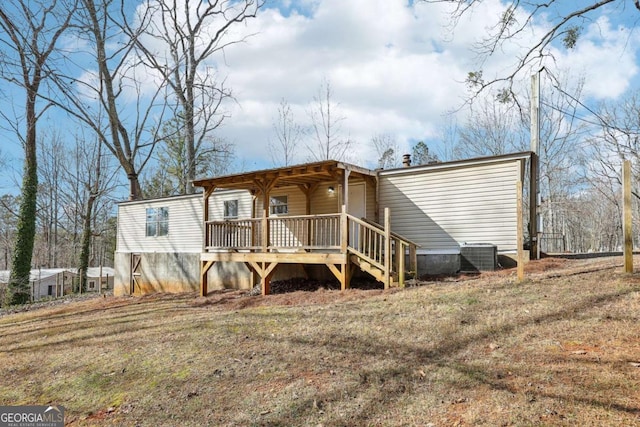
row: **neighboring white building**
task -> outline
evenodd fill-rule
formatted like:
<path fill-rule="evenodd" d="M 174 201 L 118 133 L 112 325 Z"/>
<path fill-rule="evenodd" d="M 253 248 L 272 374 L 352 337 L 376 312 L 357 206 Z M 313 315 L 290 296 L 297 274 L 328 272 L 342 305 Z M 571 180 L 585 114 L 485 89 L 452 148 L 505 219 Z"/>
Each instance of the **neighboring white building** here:
<path fill-rule="evenodd" d="M 78 282 L 78 270 L 74 268 L 43 268 L 30 270 L 30 289 L 33 302 L 44 298 L 54 298 L 66 295 L 72 293 Z M 108 267 L 90 267 L 87 272 L 87 281 L 86 292 L 94 292 L 112 290 L 113 288 L 115 272 L 114 268 Z M 10 275 L 10 270 L 0 270 L 0 286 L 6 287 L 8 283 Z M 100 288 L 100 277 L 102 277 L 102 285 Z"/>
<path fill-rule="evenodd" d="M 299 229 L 297 224 L 318 224 L 323 215 L 339 214 L 343 206 L 352 217 L 383 223 L 385 208 L 389 208 L 391 231 L 419 245 L 417 275 L 454 273 L 460 270 L 465 257 L 461 252 L 469 245 L 490 244 L 498 254 L 515 257 L 518 225 L 517 203 L 522 194 L 517 194 L 516 181 L 524 181 L 525 167 L 531 153 L 515 153 L 507 155 L 386 170 L 373 171 L 339 162 L 329 161 L 226 176 L 196 182 L 211 193 L 120 203 L 118 207 L 118 227 L 115 260 L 114 294 L 193 291 L 199 289 L 201 276 L 206 278 L 210 288 L 249 288 L 253 286 L 256 271 L 281 277 L 301 275 L 312 277 L 321 265 L 293 266 L 293 256 L 282 256 L 273 270 L 256 255 L 266 249 L 267 259 L 274 259 L 273 253 L 334 253 L 335 243 L 323 246 L 310 246 L 300 240 L 311 238 L 311 228 Z M 265 240 L 260 222 L 268 205 L 270 243 L 260 249 L 256 244 Z M 207 261 L 213 257 L 205 255 L 218 251 L 212 241 L 223 242 L 222 253 L 234 253 L 233 262 L 222 261 L 226 256 L 216 256 L 213 264 Z M 263 203 L 262 190 L 269 194 L 269 203 Z M 339 263 L 329 268 L 341 275 Z M 277 224 L 287 224 L 275 231 Z M 254 254 L 243 258 L 243 252 Z M 202 204 L 208 199 L 207 210 Z M 205 234 L 205 214 L 208 219 Z M 224 234 L 212 236 L 215 231 Z"/>
<path fill-rule="evenodd" d="M 43 298 L 54 298 L 71 293 L 74 281 L 77 281 L 77 274 L 70 269 L 60 268 L 45 268 L 41 269 L 32 269 L 30 272 L 30 289 L 33 302 Z M 4 270 L 0 272 L 0 284 L 6 285 L 9 281 L 10 271 Z"/>
<path fill-rule="evenodd" d="M 103 292 L 113 290 L 115 273 L 115 269 L 111 267 L 89 267 L 87 270 L 87 277 L 86 292 Z"/>

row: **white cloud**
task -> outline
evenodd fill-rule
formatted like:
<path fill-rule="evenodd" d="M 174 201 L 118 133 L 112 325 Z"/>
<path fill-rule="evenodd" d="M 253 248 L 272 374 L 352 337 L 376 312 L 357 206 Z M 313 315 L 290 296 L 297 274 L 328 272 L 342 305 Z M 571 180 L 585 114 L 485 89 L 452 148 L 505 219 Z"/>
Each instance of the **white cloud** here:
<path fill-rule="evenodd" d="M 240 157 L 264 156 L 268 139 L 272 136 L 271 123 L 279 100 L 284 97 L 294 108 L 301 122 L 308 122 L 308 109 L 324 77 L 331 82 L 335 101 L 346 120 L 342 123 L 345 133 L 357 142 L 357 158 L 375 162 L 369 141 L 373 135 L 383 132 L 397 135 L 401 146 L 406 146 L 406 140 L 434 137 L 444 112 L 458 105 L 463 94 L 462 82 L 467 71 L 462 59 L 437 46 L 443 31 L 444 15 L 441 7 L 433 7 L 435 13 L 428 13 L 425 6 L 414 9 L 402 1 L 357 1 L 325 0 L 316 4 L 313 15 L 307 16 L 293 13 L 284 18 L 276 9 L 265 10 L 255 22 L 250 23 L 247 31 L 258 31 L 245 44 L 234 46 L 226 52 L 224 71 L 240 104 L 222 131 L 229 139 L 246 142 L 237 145 Z"/>
<path fill-rule="evenodd" d="M 579 39 L 575 49 L 569 51 L 558 59 L 559 65 L 585 76 L 585 94 L 596 99 L 601 99 L 605 98 L 614 99 L 624 94 L 629 88 L 634 77 L 638 74 L 637 55 L 637 47 L 640 41 L 638 34 L 631 32 L 629 28 L 619 25 L 615 27 L 607 16 L 601 16 L 598 20 L 588 26 Z"/>

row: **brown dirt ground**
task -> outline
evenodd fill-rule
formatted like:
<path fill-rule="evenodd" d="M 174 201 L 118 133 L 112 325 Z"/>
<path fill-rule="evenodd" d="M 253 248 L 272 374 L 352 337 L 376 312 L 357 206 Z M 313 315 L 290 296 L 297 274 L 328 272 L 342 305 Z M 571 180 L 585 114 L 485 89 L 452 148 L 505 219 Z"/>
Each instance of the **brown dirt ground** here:
<path fill-rule="evenodd" d="M 77 301 L 53 302 L 0 316 L 1 405 L 54 403 L 65 405 L 67 425 L 76 426 L 296 426 L 539 426 L 640 426 L 640 275 L 621 273 L 622 257 L 579 259 L 548 258 L 526 264 L 526 280 L 518 285 L 514 269 L 465 276 L 433 278 L 402 290 L 357 289 L 341 292 L 320 287 L 314 291 L 299 290 L 265 297 L 248 295 L 247 291 L 218 291 L 201 298 L 193 294 L 159 294 L 140 297 L 98 297 Z"/>

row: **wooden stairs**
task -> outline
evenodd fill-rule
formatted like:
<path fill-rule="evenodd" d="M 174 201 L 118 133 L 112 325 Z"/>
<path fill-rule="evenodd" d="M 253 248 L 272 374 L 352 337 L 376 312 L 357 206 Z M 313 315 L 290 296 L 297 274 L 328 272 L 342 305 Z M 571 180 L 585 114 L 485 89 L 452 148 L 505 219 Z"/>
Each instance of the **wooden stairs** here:
<path fill-rule="evenodd" d="M 347 214 L 348 226 L 348 241 L 347 250 L 349 254 L 348 261 L 373 277 L 378 281 L 384 283 L 385 289 L 394 286 L 403 288 L 406 272 L 416 272 L 417 264 L 416 249 L 418 245 L 397 233 L 391 232 L 388 210 L 385 208 L 385 226 L 365 219 L 359 219 Z M 407 270 L 406 260 L 408 250 L 409 265 Z"/>
<path fill-rule="evenodd" d="M 370 260 L 366 260 L 358 255 L 352 254 L 350 257 L 350 261 L 355 265 L 362 271 L 367 273 L 372 276 L 378 281 L 384 283 L 385 281 L 385 271 L 383 267 L 373 264 Z M 392 278 L 390 285 L 393 286 L 398 286 L 397 279 L 398 275 L 397 272 L 391 272 Z"/>

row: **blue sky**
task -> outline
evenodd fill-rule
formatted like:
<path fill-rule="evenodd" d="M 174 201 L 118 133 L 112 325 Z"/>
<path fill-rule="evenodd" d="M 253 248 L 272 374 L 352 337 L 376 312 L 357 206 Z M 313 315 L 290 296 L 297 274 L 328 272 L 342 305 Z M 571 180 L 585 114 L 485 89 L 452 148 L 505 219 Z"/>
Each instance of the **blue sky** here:
<path fill-rule="evenodd" d="M 339 116 L 343 116 L 342 133 L 355 142 L 347 160 L 366 166 L 374 166 L 377 158 L 371 142 L 373 135 L 385 133 L 396 137 L 400 152 L 408 152 L 413 143 L 423 139 L 437 152 L 449 118 L 446 113 L 459 107 L 465 95 L 464 80 L 468 72 L 477 68 L 477 59 L 470 47 L 486 34 L 487 28 L 505 6 L 498 0 L 485 0 L 480 8 L 460 21 L 455 29 L 449 26 L 446 4 L 414 4 L 400 0 L 290 0 L 269 4 L 256 19 L 237 29 L 239 35 L 253 34 L 245 43 L 232 46 L 213 63 L 232 89 L 237 102 L 226 105 L 230 117 L 217 134 L 235 145 L 235 169 L 248 170 L 273 166 L 267 145 L 276 138 L 272 127 L 281 98 L 287 100 L 300 124 L 308 125 L 313 101 L 323 80 L 330 81 Z M 584 100 L 594 104 L 602 100 L 613 100 L 638 87 L 638 32 L 631 31 L 640 15 L 629 2 L 621 1 L 584 22 L 580 41 L 573 51 L 555 50 L 555 62 L 546 65 L 567 73 L 575 79 L 585 78 Z M 486 64 L 485 76 L 503 73 L 536 35 L 549 24 L 540 18 L 534 31 L 523 33 L 517 44 L 506 46 Z M 1 153 L 9 160 L 9 166 L 0 176 L 0 193 L 17 191 L 12 180 L 20 176 L 21 148 L 15 137 L 2 131 Z M 42 128 L 55 125 L 72 140 L 77 125 L 58 114 L 41 123 Z M 302 162 L 308 159 L 302 142 L 296 160 Z M 466 120 L 463 110 L 454 117 L 461 125 Z M 0 102 L 5 110 L 10 99 L 3 97 Z M 523 76 L 524 83 L 528 85 L 528 76 Z"/>

